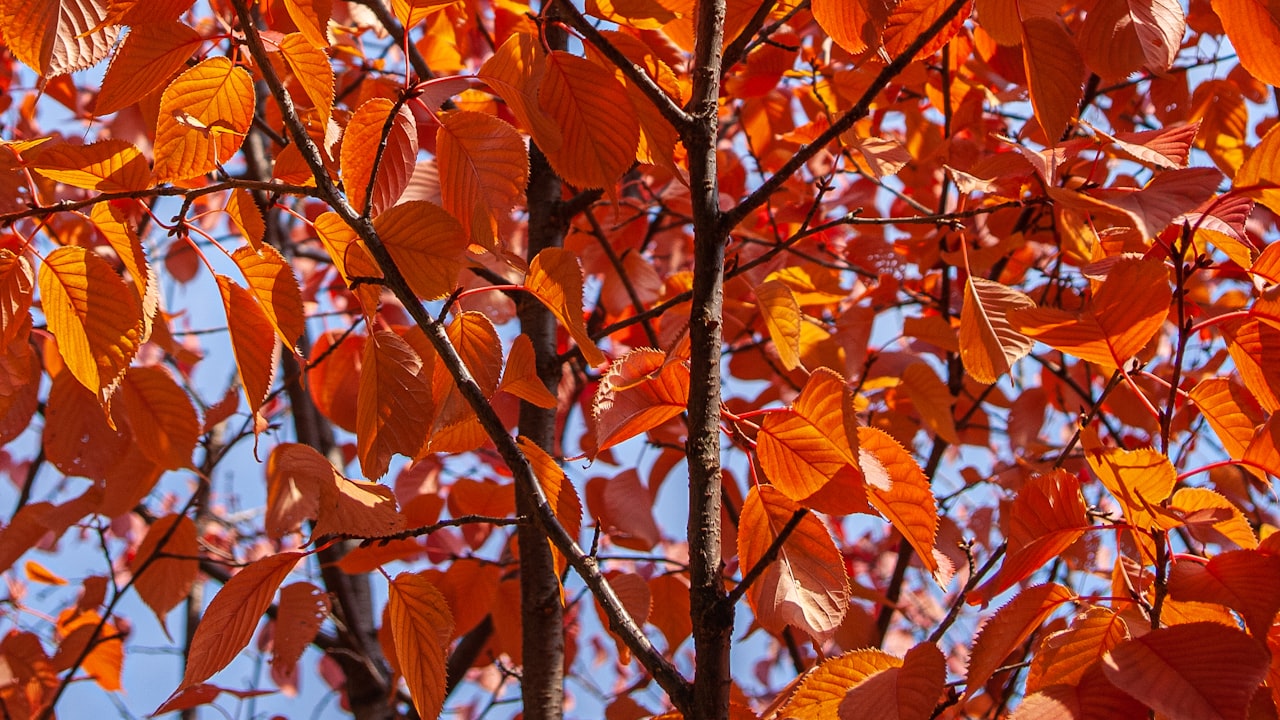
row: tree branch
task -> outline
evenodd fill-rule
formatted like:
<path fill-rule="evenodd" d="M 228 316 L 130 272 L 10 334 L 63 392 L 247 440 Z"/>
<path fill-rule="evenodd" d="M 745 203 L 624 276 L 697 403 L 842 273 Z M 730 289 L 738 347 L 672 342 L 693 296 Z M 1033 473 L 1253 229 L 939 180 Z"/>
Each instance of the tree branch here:
<path fill-rule="evenodd" d="M 779 532 L 764 554 L 743 577 L 741 582 L 728 592 L 723 601 L 731 605 L 736 604 L 767 569 L 769 565 L 776 561 L 785 543 L 810 511 L 803 507 L 793 513 L 791 517 Z"/>

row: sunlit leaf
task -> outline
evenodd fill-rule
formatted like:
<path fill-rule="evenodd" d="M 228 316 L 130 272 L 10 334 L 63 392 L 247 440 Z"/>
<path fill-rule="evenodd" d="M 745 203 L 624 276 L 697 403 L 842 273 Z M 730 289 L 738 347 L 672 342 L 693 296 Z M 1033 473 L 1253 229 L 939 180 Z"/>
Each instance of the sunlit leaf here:
<path fill-rule="evenodd" d="M 28 580 L 38 583 L 54 586 L 62 586 L 67 585 L 67 580 L 59 576 L 33 560 L 29 560 L 24 563 L 24 573 Z"/>
<path fill-rule="evenodd" d="M 1073 685 L 1079 683 L 1088 671 L 1099 662 L 1105 653 L 1130 637 L 1127 625 L 1121 616 L 1106 608 L 1092 607 L 1074 618 L 1069 628 L 1047 635 L 1039 643 L 1032 660 L 1027 679 L 1027 692 L 1034 692 L 1050 685 Z"/>
<path fill-rule="evenodd" d="M 1145 705 L 1111 683 L 1104 674 L 1100 664 L 1095 664 L 1083 676 L 1076 685 L 1062 683 L 1050 685 L 1028 695 L 1011 716 L 1011 720 L 1146 720 L 1152 712 Z"/>
<path fill-rule="evenodd" d="M 280 589 L 280 597 L 272 642 L 272 663 L 279 667 L 290 668 L 297 664 L 304 651 L 315 638 L 322 624 L 329 616 L 330 604 L 327 592 L 308 582 L 296 582 Z"/>
<path fill-rule="evenodd" d="M 136 146 L 126 141 L 112 138 L 85 145 L 63 143 L 43 146 L 30 167 L 47 178 L 75 187 L 102 192 L 127 192 L 145 189 L 151 184 L 151 173 L 146 160 Z"/>
<path fill-rule="evenodd" d="M 263 245 L 256 251 L 250 246 L 242 246 L 232 253 L 232 258 L 245 276 L 249 288 L 257 298 L 262 309 L 285 345 L 292 348 L 306 327 L 301 293 L 292 268 L 280 252 L 270 245 Z"/>
<path fill-rule="evenodd" d="M 920 415 L 926 427 L 938 437 L 953 445 L 961 444 L 955 425 L 953 404 L 955 400 L 948 388 L 928 364 L 920 362 L 911 364 L 902 371 L 900 387 L 905 390 L 915 409 Z"/>
<path fill-rule="evenodd" d="M 286 35 L 280 42 L 279 47 L 286 64 L 301 86 L 311 106 L 315 108 L 321 122 L 327 122 L 332 112 L 334 93 L 334 75 L 328 57 L 312 40 L 305 31 Z"/>
<path fill-rule="evenodd" d="M 1245 389 L 1226 378 L 1214 377 L 1200 381 L 1190 392 L 1189 396 L 1216 434 L 1230 457 L 1237 460 L 1242 459 L 1255 434 L 1255 427 L 1262 422 L 1261 410 Z M 1246 470 L 1260 475 L 1261 471 L 1257 468 L 1245 465 Z"/>
<path fill-rule="evenodd" d="M 934 544 L 938 526 L 937 504 L 928 480 L 918 464 L 905 449 L 884 431 L 870 427 L 862 427 L 857 430 L 860 464 L 866 479 L 866 490 L 871 504 L 902 533 L 915 550 L 922 564 L 940 583 L 942 570 Z"/>
<path fill-rule="evenodd" d="M 91 218 L 116 254 L 126 270 L 136 292 L 143 318 L 142 340 L 150 339 L 153 327 L 152 323 L 160 304 L 159 282 L 149 263 L 140 238 L 133 225 L 129 223 L 120 209 L 109 203 L 98 203 L 91 212 Z"/>
<path fill-rule="evenodd" d="M 494 246 L 496 220 L 508 214 L 523 193 L 528 173 L 528 152 L 518 132 L 504 121 L 486 113 L 460 110 L 440 114 L 440 127 L 436 133 L 437 157 L 442 206 L 458 220 L 473 243 L 484 246 Z"/>
<path fill-rule="evenodd" d="M 414 201 L 392 207 L 377 217 L 374 225 L 412 290 L 420 297 L 427 300 L 436 299 L 448 294 L 457 285 L 458 275 L 466 259 L 465 253 L 469 240 L 458 221 L 438 206 L 426 201 Z M 349 271 L 354 269 L 348 256 Z"/>
<path fill-rule="evenodd" d="M 1034 342 L 1014 329 L 1008 321 L 1007 314 L 1012 309 L 1035 307 L 1034 301 L 1024 293 L 1001 284 L 979 277 L 971 276 L 967 279 L 960 321 L 960 354 L 967 373 L 979 382 L 990 384 L 1009 371 L 1014 363 L 1029 353 L 1034 346 Z"/>
<path fill-rule="evenodd" d="M 532 343 L 527 335 L 521 334 L 514 339 L 507 358 L 499 389 L 512 394 L 526 401 L 543 408 L 555 408 L 558 401 L 556 396 L 552 394 L 537 375 L 536 358 Z"/>
<path fill-rule="evenodd" d="M 229 195 L 225 211 L 228 218 L 240 232 L 247 239 L 254 250 L 260 250 L 265 233 L 265 222 L 261 211 L 256 204 L 251 194 L 243 188 L 235 188 Z"/>
<path fill-rule="evenodd" d="M 332 0 L 284 0 L 283 3 L 289 16 L 297 27 L 299 31 L 314 47 L 322 49 L 329 47 L 332 41 L 329 36 L 328 25 L 332 11 Z"/>
<path fill-rule="evenodd" d="M 685 411 L 688 401 L 689 371 L 681 362 L 668 362 L 665 353 L 653 349 L 639 348 L 613 362 L 600 384 L 594 402 L 598 438 L 597 452 L 601 451 L 664 423 Z"/>
<path fill-rule="evenodd" d="M 1177 472 L 1166 456 L 1151 448 L 1142 448 L 1130 451 L 1109 448 L 1087 449 L 1086 455 L 1090 468 L 1102 483 L 1121 504 L 1128 522 L 1139 528 L 1149 528 L 1155 520 L 1148 508 L 1158 505 L 1169 497 L 1175 484 Z"/>
<path fill-rule="evenodd" d="M 1028 87 L 1035 116 L 1048 142 L 1056 143 L 1076 115 L 1083 92 L 1083 63 L 1076 50 L 1075 43 L 1060 20 L 1055 16 L 1051 18 L 1038 17 L 1024 18 L 1022 25 L 1022 53 L 1028 76 Z"/>
<path fill-rule="evenodd" d="M 192 455 L 201 434 L 201 424 L 189 397 L 165 368 L 158 366 L 129 368 L 121 383 L 120 407 L 135 438 L 146 440 L 138 443 L 143 455 L 167 471 L 192 466 Z"/>
<path fill-rule="evenodd" d="M 879 45 L 880 37 L 889 9 L 882 4 L 868 0 L 814 0 L 811 4 L 811 11 L 819 26 L 839 45 L 850 53 L 858 53 Z"/>
<path fill-rule="evenodd" d="M 24 255 L 17 255 L 8 250 L 0 250 L 0 338 L 6 345 L 21 337 L 28 326 L 35 284 L 35 274 L 30 261 Z"/>
<path fill-rule="evenodd" d="M 276 351 L 276 333 L 269 317 L 250 292 L 223 275 L 215 275 L 221 296 L 239 376 L 250 410 L 256 413 L 265 400 L 275 373 Z"/>
<path fill-rule="evenodd" d="M 1072 601 L 1076 597 L 1070 590 L 1054 582 L 1029 588 L 1021 592 L 986 621 L 973 643 L 969 664 L 965 695 L 970 696 L 982 688 L 1011 652 L 1037 629 L 1065 603 Z"/>
<path fill-rule="evenodd" d="M 1253 528 L 1238 507 L 1216 492 L 1207 488 L 1181 488 L 1175 492 L 1169 504 L 1171 510 L 1182 516 L 1183 522 L 1192 535 L 1202 542 L 1214 542 L 1228 547 L 1235 546 L 1247 549 L 1258 547 L 1258 538 Z"/>
<path fill-rule="evenodd" d="M 51 77 L 91 67 L 107 56 L 114 44 L 118 31 L 115 27 L 99 27 L 107 14 L 108 0 L 4 0 L 0 5 L 0 25 L 7 47 L 16 57 L 42 77 Z"/>
<path fill-rule="evenodd" d="M 1220 554 L 1211 558 L 1204 565 L 1191 559 L 1175 562 L 1169 574 L 1169 596 L 1178 600 L 1216 603 L 1235 610 L 1244 620 L 1249 631 L 1256 637 L 1265 637 L 1280 606 L 1280 556 L 1262 553 L 1255 550 L 1239 550 Z"/>
<path fill-rule="evenodd" d="M 134 588 L 142 600 L 155 614 L 162 627 L 168 627 L 165 618 L 169 611 L 186 599 L 199 574 L 199 558 L 201 553 L 195 523 L 187 516 L 172 514 L 158 519 L 150 525 L 144 539 L 130 560 L 129 569 L 135 576 Z"/>
<path fill-rule="evenodd" d="M 433 415 L 430 378 L 423 373 L 423 360 L 411 346 L 394 333 L 378 331 L 371 334 L 365 343 L 360 380 L 357 414 L 358 453 L 363 473 L 368 478 L 379 478 L 386 473 L 391 456 L 397 453 L 413 458 L 426 442 Z"/>
<path fill-rule="evenodd" d="M 617 112 L 618 107 L 627 107 L 628 101 L 625 90 L 612 73 L 590 61 L 556 50 L 548 56 L 538 95 L 540 108 L 559 126 L 564 142 L 560 147 L 553 149 L 542 148 L 550 164 L 565 181 L 579 188 L 602 188 L 613 195 L 616 182 L 635 160 L 639 139 L 639 126 L 633 115 Z"/>
<path fill-rule="evenodd" d="M 1253 0 L 1212 0 L 1211 5 L 1214 12 L 1219 18 L 1228 37 L 1239 56 L 1239 63 L 1256 78 L 1269 85 L 1280 85 L 1280 59 L 1273 50 L 1280 41 L 1280 13 L 1268 3 L 1260 3 Z"/>
<path fill-rule="evenodd" d="M 1274 125 L 1249 152 L 1234 177 L 1234 187 L 1240 192 L 1244 192 L 1274 212 L 1280 212 L 1280 170 L 1280 133 Z M 1248 0 L 1230 0 L 1231 4 L 1254 5 Z M 1280 28 L 1273 26 L 1276 21 L 1272 18 L 1273 30 L 1280 38 Z M 1277 60 L 1276 72 L 1280 75 L 1280 60 Z M 1272 52 L 1269 57 L 1276 57 Z"/>
<path fill-rule="evenodd" d="M 603 364 L 606 358 L 588 334 L 583 316 L 583 274 L 576 255 L 568 250 L 553 247 L 542 249 L 531 262 L 525 282 L 526 288 L 548 308 L 566 328 L 577 343 L 588 364 L 595 366 Z"/>
<path fill-rule="evenodd" d="M 894 5 L 883 27 L 883 47 L 889 58 L 897 58 L 903 54 L 911 43 L 915 42 L 943 13 L 950 3 L 945 0 L 905 0 Z M 965 6 L 936 34 L 921 49 L 915 57 L 927 58 L 942 48 L 954 38 L 972 12 L 972 2 Z"/>
<path fill-rule="evenodd" d="M 829 720 L 838 716 L 840 705 L 848 691 L 880 672 L 903 666 L 903 660 L 879 650 L 868 649 L 850 652 L 824 660 L 801 677 L 794 691 L 778 710 L 775 717 L 797 720 Z"/>
<path fill-rule="evenodd" d="M 161 98 L 154 149 L 155 164 L 153 171 L 157 182 L 180 181 L 206 174 L 228 161 L 240 147 L 253 121 L 255 102 L 252 78 L 245 69 L 235 66 L 228 57 L 214 56 L 188 69 L 168 85 Z"/>
<path fill-rule="evenodd" d="M 753 288 L 759 308 L 769 334 L 784 369 L 791 371 L 802 366 L 799 355 L 800 347 L 800 325 L 802 321 L 799 305 L 789 288 L 779 280 L 769 280 Z"/>
<path fill-rule="evenodd" d="M 560 524 L 566 531 L 570 537 L 577 538 L 581 529 L 582 519 L 582 504 L 572 484 L 565 475 L 564 471 L 547 452 L 523 435 L 518 438 L 519 445 L 529 460 L 537 480 L 551 508 Z M 553 546 L 552 551 L 556 559 L 558 574 L 563 574 L 567 565 L 567 559 Z"/>
<path fill-rule="evenodd" d="M 883 718 L 887 720 L 930 720 L 943 693 L 947 674 L 946 659 L 936 645 L 930 642 L 924 642 L 908 651 L 900 667 L 888 668 L 855 685 L 840 703 L 838 717 L 842 720 L 860 720 L 868 717 Z"/>
<path fill-rule="evenodd" d="M 425 718 L 437 718 L 442 708 L 446 694 L 445 675 L 445 651 L 452 636 L 453 619 L 444 596 L 427 580 L 420 575 L 404 573 L 396 577 L 389 585 L 388 617 L 399 667 L 419 715 Z"/>
<path fill-rule="evenodd" d="M 477 76 L 505 101 L 521 128 L 530 133 L 537 145 L 544 153 L 558 151 L 564 141 L 557 121 L 544 112 L 539 103 L 539 89 L 546 70 L 545 64 L 546 56 L 536 36 L 518 32 L 511 35 L 480 68 Z"/>
<path fill-rule="evenodd" d="M 406 106 L 397 107 L 393 102 L 384 98 L 374 98 L 361 105 L 351 117 L 344 132 L 339 156 L 344 188 L 350 203 L 358 212 L 377 217 L 394 204 L 404 191 L 413 172 L 418 150 L 418 139 L 412 114 Z M 385 138 L 385 144 L 379 157 L 379 149 Z"/>
<path fill-rule="evenodd" d="M 104 77 L 93 107 L 94 114 L 100 116 L 116 112 L 136 103 L 156 90 L 166 85 L 175 73 L 182 68 L 203 41 L 203 36 L 184 23 L 173 21 L 132 27 L 113 57 Z"/>

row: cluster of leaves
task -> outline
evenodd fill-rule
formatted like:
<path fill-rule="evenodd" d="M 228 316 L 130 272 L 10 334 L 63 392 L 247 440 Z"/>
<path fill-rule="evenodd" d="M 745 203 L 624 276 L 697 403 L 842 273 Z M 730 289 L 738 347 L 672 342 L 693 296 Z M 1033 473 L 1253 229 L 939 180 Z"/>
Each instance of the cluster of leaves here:
<path fill-rule="evenodd" d="M 274 692 L 208 683 L 258 637 L 276 687 L 291 694 L 307 647 L 323 650 L 322 672 L 357 717 L 437 716 L 449 702 L 485 713 L 521 684 L 527 717 L 557 716 L 529 698 L 563 692 L 553 666 L 582 678 L 609 664 L 615 687 L 599 694 L 606 717 L 828 718 L 832 717 L 1275 718 L 1280 707 L 1280 524 L 1268 485 L 1280 472 L 1280 251 L 1273 242 L 1280 205 L 1280 132 L 1263 104 L 1280 81 L 1280 15 L 1249 0 L 899 0 L 547 0 L 213 0 L 0 0 L 5 130 L 0 145 L 0 457 L 17 490 L 16 508 L 0 532 L 0 571 L 11 571 L 0 642 L 0 704 L 8 718 L 50 717 L 73 680 L 121 691 L 131 626 L 118 605 L 136 594 L 163 628 L 185 602 L 184 675 L 159 713 Z M 96 545 L 108 564 L 70 588 L 32 552 L 62 542 Z M 554 636 L 558 654 L 524 665 L 533 635 Z M 750 655 L 755 677 L 730 672 L 729 653 Z M 247 518 L 229 510 L 247 499 L 266 509 Z M 98 88 L 86 70 L 110 58 Z"/>

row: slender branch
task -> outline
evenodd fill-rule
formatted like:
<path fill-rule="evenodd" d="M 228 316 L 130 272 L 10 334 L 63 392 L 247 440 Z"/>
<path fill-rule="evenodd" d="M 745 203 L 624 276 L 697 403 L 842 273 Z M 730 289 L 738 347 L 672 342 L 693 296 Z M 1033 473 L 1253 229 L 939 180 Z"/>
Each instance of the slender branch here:
<path fill-rule="evenodd" d="M 8 226 L 20 220 L 30 218 L 41 218 L 68 211 L 80 210 L 104 202 L 125 199 L 144 199 L 154 197 L 182 197 L 191 198 L 238 188 L 276 193 L 318 197 L 322 196 L 316 188 L 284 184 L 276 182 L 241 179 L 232 179 L 197 188 L 186 188 L 169 185 L 160 186 L 139 190 L 101 193 L 87 199 L 58 201 L 49 205 L 34 205 L 23 210 L 0 213 L 0 226 Z"/>
<path fill-rule="evenodd" d="M 354 210 L 334 184 L 314 143 L 299 119 L 291 99 L 270 63 L 256 28 L 246 22 L 244 26 L 246 43 L 273 95 L 280 105 L 286 127 L 315 178 L 321 196 L 366 244 L 385 275 L 384 282 L 424 332 L 453 378 L 457 388 L 476 414 L 483 428 L 512 472 L 515 480 L 529 490 L 538 501 L 533 516 L 552 542 L 566 557 L 593 593 L 609 619 L 609 624 L 668 695 L 677 708 L 689 708 L 690 688 L 678 669 L 660 653 L 627 612 L 608 581 L 559 522 L 535 477 L 532 468 L 450 341 L 443 325 L 432 318 L 412 291 L 371 222 Z M 244 0 L 232 0 L 242 18 L 249 16 Z"/>
<path fill-rule="evenodd" d="M 749 570 L 738 584 L 723 598 L 723 602 L 733 605 L 737 603 L 768 568 L 778 558 L 783 546 L 809 512 L 807 508 L 801 508 L 794 512 L 788 521 L 779 532 L 764 554 Z"/>
<path fill-rule="evenodd" d="M 371 538 L 351 535 L 339 535 L 335 537 L 346 539 L 361 540 L 360 547 L 367 547 L 373 545 L 383 545 L 396 540 L 404 540 L 431 534 L 445 528 L 456 527 L 472 524 L 489 524 L 497 526 L 510 526 L 528 523 L 530 519 L 520 516 L 512 518 L 504 517 L 496 517 L 471 514 L 439 521 L 429 525 L 408 529 L 391 535 Z"/>
<path fill-rule="evenodd" d="M 767 0 L 766 2 L 762 2 L 743 30 L 725 49 L 723 55 L 721 69 L 722 76 L 727 73 L 740 61 L 746 58 L 749 49 L 755 36 L 761 29 L 776 5 L 776 0 Z"/>
<path fill-rule="evenodd" d="M 731 229 L 762 205 L 779 190 L 786 181 L 829 144 L 867 115 L 876 96 L 914 60 L 916 54 L 937 36 L 942 29 L 952 22 L 961 10 L 971 0 L 952 0 L 945 10 L 901 54 L 882 69 L 853 107 L 833 122 L 830 127 L 811 143 L 802 147 L 776 172 L 739 203 L 736 207 L 726 212 L 720 220 L 726 230 Z"/>

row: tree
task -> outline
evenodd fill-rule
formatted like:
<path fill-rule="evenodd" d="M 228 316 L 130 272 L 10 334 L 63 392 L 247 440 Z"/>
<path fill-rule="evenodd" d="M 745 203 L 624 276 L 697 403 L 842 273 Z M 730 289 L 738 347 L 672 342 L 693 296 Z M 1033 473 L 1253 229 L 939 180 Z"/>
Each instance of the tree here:
<path fill-rule="evenodd" d="M 309 646 L 355 718 L 436 717 L 445 707 L 480 713 L 517 695 L 524 718 L 562 717 L 568 678 L 607 677 L 586 712 L 611 718 L 1054 717 L 1275 718 L 1280 690 L 1271 655 L 1280 648 L 1280 526 L 1269 482 L 1280 473 L 1280 253 L 1274 244 L 1280 152 L 1269 85 L 1280 84 L 1280 14 L 1246 0 L 1100 0 L 1084 3 L 977 0 L 546 0 L 213 0 L 0 0 L 6 118 L 0 198 L 0 436 L 17 499 L 0 536 L 0 570 L 10 571 L 0 647 L 0 701 L 8 718 L 51 718 L 74 682 L 121 691 L 138 634 L 174 631 L 186 665 L 159 714 L 290 690 Z M 241 653 L 270 653 L 271 689 L 210 682 Z M 156 617 L 126 617 L 121 604 L 136 596 Z"/>

